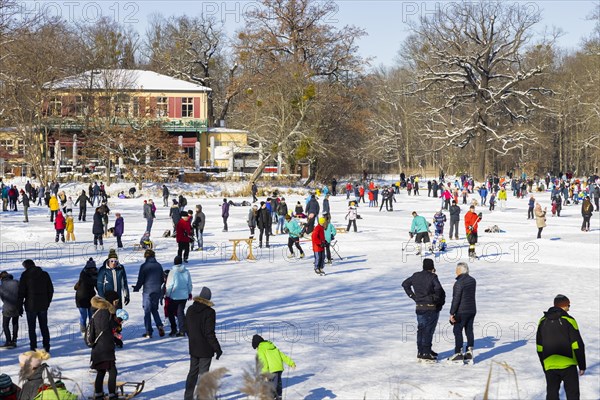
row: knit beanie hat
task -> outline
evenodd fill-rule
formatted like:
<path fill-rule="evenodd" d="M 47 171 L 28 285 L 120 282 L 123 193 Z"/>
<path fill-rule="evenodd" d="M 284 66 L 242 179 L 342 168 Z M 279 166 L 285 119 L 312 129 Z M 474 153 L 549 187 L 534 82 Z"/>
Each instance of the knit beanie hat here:
<path fill-rule="evenodd" d="M 96 268 L 96 264 L 93 258 L 91 256 L 87 262 L 86 261 L 85 269 L 87 269 Z"/>
<path fill-rule="evenodd" d="M 109 251 L 108 255 L 108 259 L 115 258 L 113 259 L 118 259 L 118 256 L 115 250 L 111 248 Z"/>
<path fill-rule="evenodd" d="M 423 261 L 423 270 L 426 270 L 431 271 L 435 268 L 434 266 L 434 262 L 433 260 L 429 258 L 425 258 Z"/>
<path fill-rule="evenodd" d="M 570 301 L 565 295 L 559 294 L 554 298 L 554 306 L 557 307 L 561 307 L 559 308 L 570 306 Z"/>
<path fill-rule="evenodd" d="M 5 389 L 6 389 L 12 386 L 13 383 L 10 377 L 6 374 L 2 373 L 1 375 L 0 373 L 0 390 Z"/>
<path fill-rule="evenodd" d="M 210 300 L 212 295 L 211 291 L 210 289 L 206 287 L 202 287 L 201 291 L 198 297 L 202 298 L 206 300 Z"/>
<path fill-rule="evenodd" d="M 260 335 L 256 334 L 255 334 L 252 339 L 252 345 L 253 349 L 257 349 L 258 345 L 264 341 L 265 341 Z"/>

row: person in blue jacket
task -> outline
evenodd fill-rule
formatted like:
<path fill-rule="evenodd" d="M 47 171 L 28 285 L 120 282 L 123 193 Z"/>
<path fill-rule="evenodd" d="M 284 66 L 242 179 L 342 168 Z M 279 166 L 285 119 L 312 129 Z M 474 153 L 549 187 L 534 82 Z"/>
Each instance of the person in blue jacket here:
<path fill-rule="evenodd" d="M 410 238 L 415 237 L 415 243 L 417 243 L 417 250 L 416 255 L 420 255 L 422 251 L 422 243 L 430 243 L 429 232 L 429 224 L 425 218 L 426 217 L 419 216 L 416 211 L 412 211 L 413 219 L 409 232 Z"/>
<path fill-rule="evenodd" d="M 326 219 L 326 223 L 324 231 L 326 244 L 325 243 L 326 259 L 325 264 L 332 264 L 331 249 L 331 245 L 335 237 L 336 233 L 336 229 L 331 221 L 331 217 L 329 213 L 324 212 L 323 215 Z"/>
<path fill-rule="evenodd" d="M 167 303 L 167 312 L 169 316 L 169 320 L 171 327 L 170 337 L 176 336 L 178 337 L 185 336 L 185 306 L 187 301 L 192 299 L 192 294 L 193 286 L 190 273 L 184 265 L 180 256 L 174 258 L 174 264 L 168 276 L 165 288 L 165 296 Z M 175 315 L 177 318 L 177 325 L 175 322 Z"/>
<path fill-rule="evenodd" d="M 300 258 L 304 258 L 304 252 L 299 242 L 300 238 L 302 234 L 302 229 L 296 219 L 291 217 L 288 213 L 285 216 L 286 223 L 285 221 L 284 227 L 288 232 L 288 248 L 290 252 L 290 258 L 294 256 L 293 246 L 295 245 L 298 250 L 300 254 Z"/>
<path fill-rule="evenodd" d="M 487 197 L 488 195 L 488 191 L 484 184 L 482 185 L 479 190 L 479 194 L 481 199 L 481 205 L 486 205 Z"/>
<path fill-rule="evenodd" d="M 159 303 L 162 297 L 162 285 L 164 281 L 164 272 L 161 264 L 156 261 L 155 252 L 151 249 L 146 249 L 144 255 L 145 261 L 140 267 L 138 275 L 137 283 L 132 287 L 134 292 L 139 292 L 140 288 L 143 287 L 143 299 L 144 319 L 145 329 L 144 338 L 151 338 L 153 333 L 152 324 L 153 317 L 159 333 L 161 337 L 165 335 L 163 324 L 158 309 Z"/>
<path fill-rule="evenodd" d="M 105 292 L 111 290 L 117 292 L 119 295 L 119 303 L 118 308 L 122 308 L 122 304 L 128 305 L 130 300 L 126 272 L 124 266 L 119 263 L 117 254 L 114 249 L 110 249 L 109 252 L 108 257 L 98 271 L 97 286 L 97 291 L 99 296 L 104 297 Z"/>

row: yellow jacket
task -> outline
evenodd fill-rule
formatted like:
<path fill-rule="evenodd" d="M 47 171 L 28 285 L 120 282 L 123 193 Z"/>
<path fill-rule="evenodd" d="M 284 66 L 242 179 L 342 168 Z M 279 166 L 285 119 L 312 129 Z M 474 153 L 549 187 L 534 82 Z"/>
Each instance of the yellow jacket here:
<path fill-rule="evenodd" d="M 51 196 L 49 200 L 49 207 L 51 211 L 58 211 L 59 209 L 59 202 L 57 197 L 55 196 Z"/>
<path fill-rule="evenodd" d="M 70 233 L 73 233 L 74 231 L 74 220 L 72 216 L 68 216 L 66 219 L 66 231 Z"/>

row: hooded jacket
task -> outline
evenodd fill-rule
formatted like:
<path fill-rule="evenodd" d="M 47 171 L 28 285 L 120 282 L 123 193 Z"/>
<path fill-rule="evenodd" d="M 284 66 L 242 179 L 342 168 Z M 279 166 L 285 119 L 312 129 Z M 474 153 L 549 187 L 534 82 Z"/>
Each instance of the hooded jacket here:
<path fill-rule="evenodd" d="M 94 338 L 91 338 L 95 343 L 92 348 L 91 355 L 92 366 L 103 362 L 116 360 L 115 353 L 115 343 L 113 337 L 113 328 L 116 328 L 117 324 L 114 318 L 116 311 L 115 306 L 102 297 L 96 296 L 91 299 L 91 306 L 96 309 L 90 322 L 93 326 Z"/>
<path fill-rule="evenodd" d="M 312 240 L 313 250 L 315 253 L 324 251 L 325 237 L 324 229 L 322 225 L 318 224 L 317 224 L 314 229 L 312 233 Z"/>
<path fill-rule="evenodd" d="M 91 300 L 96 294 L 96 290 L 98 271 L 95 264 L 91 264 L 89 261 L 80 273 L 79 281 L 76 285 L 76 293 L 75 298 L 77 308 L 91 308 Z"/>
<path fill-rule="evenodd" d="M 93 216 L 93 220 L 92 233 L 95 235 L 101 235 L 104 233 L 103 222 L 103 216 L 101 212 L 100 211 L 96 211 Z"/>
<path fill-rule="evenodd" d="M 296 219 L 293 218 L 285 222 L 284 226 L 287 230 L 290 237 L 295 238 L 296 238 L 300 237 L 302 230 L 302 229 Z"/>
<path fill-rule="evenodd" d="M 188 220 L 181 218 L 178 222 L 176 226 L 176 243 L 187 243 L 191 242 L 192 233 L 191 230 L 191 226 Z"/>
<path fill-rule="evenodd" d="M 216 317 L 215 311 L 212 307 L 214 304 L 209 300 L 199 297 L 194 297 L 194 303 L 186 310 L 186 319 L 185 323 L 189 341 L 189 352 L 192 357 L 203 358 L 212 358 L 215 353 L 221 353 L 221 348 L 215 333 Z"/>
<path fill-rule="evenodd" d="M 257 225 L 259 229 L 265 229 L 270 230 L 271 224 L 272 226 L 272 221 L 271 214 L 266 207 L 264 208 L 261 207 L 257 212 Z"/>
<path fill-rule="evenodd" d="M 201 232 L 203 232 L 205 225 L 205 219 L 206 221 L 205 215 L 202 210 L 202 208 L 196 208 L 196 210 L 192 225 L 194 229 L 198 229 Z"/>
<path fill-rule="evenodd" d="M 18 293 L 19 293 L 19 302 L 20 304 L 24 303 L 25 310 L 29 312 L 43 312 L 48 310 L 53 297 L 54 290 L 52 282 L 48 273 L 44 271 L 38 266 L 33 266 L 25 269 L 21 276 Z"/>
<path fill-rule="evenodd" d="M 261 340 L 260 336 L 256 335 L 253 338 L 253 345 L 257 350 L 257 357 L 261 364 L 263 374 L 280 372 L 284 370 L 284 363 L 291 367 L 295 367 L 295 363 L 291 358 L 281 351 L 270 341 Z M 259 340 L 255 340 L 256 337 L 260 338 Z"/>
<path fill-rule="evenodd" d="M 66 227 L 66 221 L 64 216 L 61 211 L 58 211 L 57 215 L 56 215 L 54 223 L 56 231 L 57 230 L 65 229 Z"/>
<path fill-rule="evenodd" d="M 165 297 L 168 297 L 174 300 L 186 300 L 193 289 L 192 279 L 189 270 L 183 265 L 174 265 L 169 274 L 167 279 L 166 286 Z"/>
<path fill-rule="evenodd" d="M 104 263 L 98 272 L 97 283 L 97 291 L 99 296 L 104 297 L 106 291 L 112 290 L 118 293 L 121 301 L 123 297 L 129 297 L 129 292 L 125 268 L 120 263 L 113 269 L 107 267 L 107 259 Z"/>
<path fill-rule="evenodd" d="M 59 208 L 59 202 L 56 196 L 52 195 L 49 200 L 48 205 L 51 211 L 57 211 Z"/>
<path fill-rule="evenodd" d="M 540 320 L 538 325 L 536 339 L 537 353 L 544 370 L 563 369 L 573 366 L 578 366 L 581 371 L 586 369 L 585 349 L 584 344 L 578 329 L 578 325 L 574 318 L 561 308 L 557 307 L 550 307 Z"/>
<path fill-rule="evenodd" d="M 114 236 L 122 236 L 124 232 L 124 221 L 123 217 L 119 217 L 115 219 L 114 232 Z"/>
<path fill-rule="evenodd" d="M 19 297 L 18 293 L 19 289 L 19 281 L 8 277 L 2 279 L 0 286 L 0 301 L 1 299 L 3 304 L 2 311 L 2 315 L 6 317 L 17 318 L 22 312 L 22 303 L 18 302 Z"/>

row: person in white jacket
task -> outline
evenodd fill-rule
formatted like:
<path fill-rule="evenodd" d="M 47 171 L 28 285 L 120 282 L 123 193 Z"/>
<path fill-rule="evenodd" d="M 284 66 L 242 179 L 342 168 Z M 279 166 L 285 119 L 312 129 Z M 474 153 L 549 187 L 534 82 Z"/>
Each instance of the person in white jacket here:
<path fill-rule="evenodd" d="M 185 307 L 187 300 L 192 300 L 192 292 L 193 286 L 190 273 L 182 262 L 182 258 L 179 256 L 174 257 L 174 265 L 169 273 L 165 287 L 165 297 L 167 313 L 171 327 L 170 337 L 178 336 L 185 336 Z M 177 318 L 177 325 L 175 319 L 175 318 Z"/>

